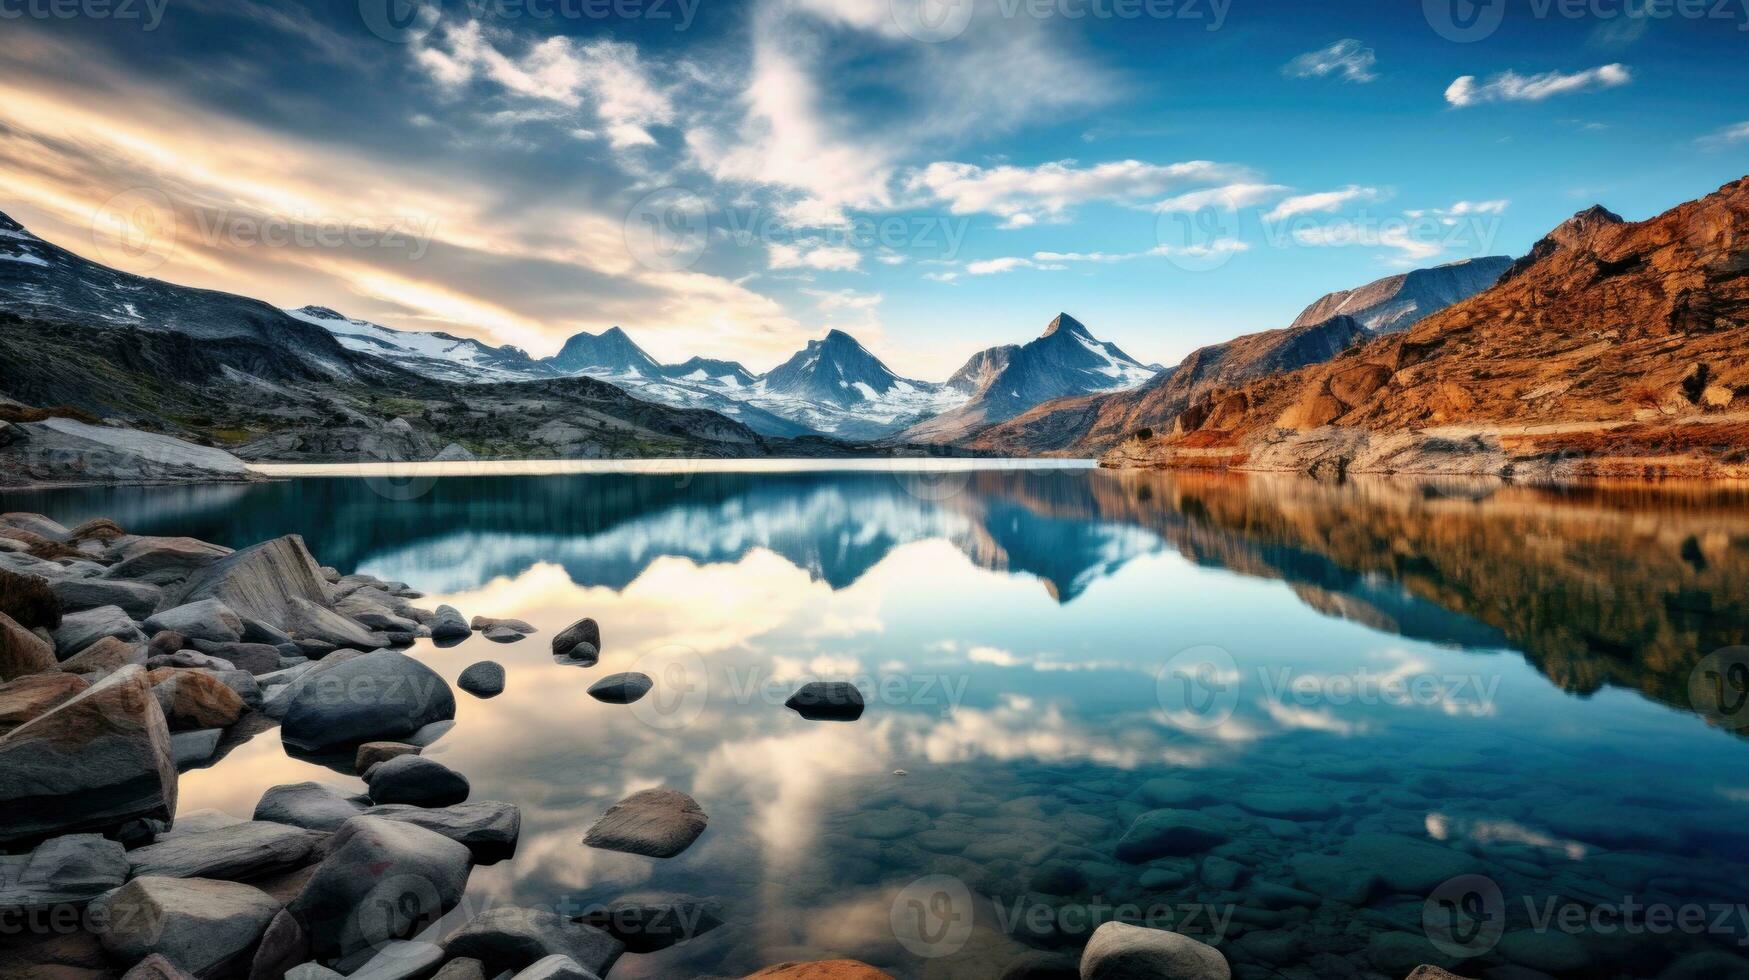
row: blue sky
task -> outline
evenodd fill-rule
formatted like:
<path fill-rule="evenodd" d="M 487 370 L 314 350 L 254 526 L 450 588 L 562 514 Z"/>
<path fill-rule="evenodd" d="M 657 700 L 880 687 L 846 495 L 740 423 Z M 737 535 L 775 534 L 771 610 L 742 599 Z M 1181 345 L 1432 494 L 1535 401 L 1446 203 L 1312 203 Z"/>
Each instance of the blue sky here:
<path fill-rule="evenodd" d="M 447 330 L 551 354 L 569 333 L 621 324 L 658 357 L 732 356 L 761 371 L 832 326 L 851 331 L 902 373 L 939 380 L 980 347 L 1029 339 L 1062 309 L 1144 360 L 1174 361 L 1196 346 L 1284 324 L 1318 295 L 1405 269 L 1483 254 L 1519 254 L 1557 222 L 1595 202 L 1638 220 L 1749 173 L 1749 0 L 1583 0 L 1267 3 L 1250 0 L 510 0 L 358 0 L 265 4 L 250 0 L 88 0 L 68 19 L 26 0 L 0 0 L 0 206 L 46 237 L 124 268 L 296 306 L 314 302 L 396 327 Z"/>

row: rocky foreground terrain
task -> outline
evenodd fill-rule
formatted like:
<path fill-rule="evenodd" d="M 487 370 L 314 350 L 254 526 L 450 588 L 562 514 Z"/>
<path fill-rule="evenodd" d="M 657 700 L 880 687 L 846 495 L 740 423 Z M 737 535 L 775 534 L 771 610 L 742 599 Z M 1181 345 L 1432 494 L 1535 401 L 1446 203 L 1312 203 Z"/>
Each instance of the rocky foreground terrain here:
<path fill-rule="evenodd" d="M 423 595 L 407 585 L 319 566 L 296 535 L 235 551 L 191 538 L 135 536 L 104 519 L 69 528 L 35 514 L 0 514 L 0 926 L 0 975 L 7 978 L 329 980 L 343 976 L 371 980 L 600 980 L 620 958 L 663 950 L 723 923 L 724 909 L 708 904 L 638 900 L 576 910 L 556 895 L 552 907 L 463 906 L 471 871 L 515 856 L 522 814 L 514 801 L 471 801 L 469 779 L 422 752 L 453 729 L 458 696 L 441 676 L 404 650 L 422 637 L 447 645 L 479 632 L 487 641 L 516 642 L 535 630 L 526 624 L 413 605 Z M 349 796 L 313 782 L 275 786 L 263 794 L 250 819 L 215 811 L 179 812 L 179 771 L 204 765 L 276 726 L 287 751 L 359 776 L 361 791 Z M 1177 933 L 1109 922 L 1094 932 L 1080 957 L 1079 976 L 1093 980 L 1144 977 L 1227 980 L 1231 970 L 1219 950 Z M 683 792 L 659 787 L 635 792 L 599 815 L 577 844 L 660 860 L 685 852 L 709 827 L 707 810 Z M 853 720 L 863 712 L 861 695 L 844 682 L 810 682 L 787 702 L 803 719 Z M 777 964 L 751 977 L 879 980 L 888 974 L 853 960 Z M 594 666 L 602 643 L 600 626 L 585 617 L 553 637 L 553 656 L 581 667 Z M 1185 811 L 1157 809 L 1140 817 L 1118 850 L 1159 848 Z M 610 705 L 637 701 L 654 685 L 644 674 L 603 677 L 589 692 Z M 463 672 L 456 685 L 472 697 L 492 697 L 506 690 L 506 671 L 484 660 Z M 1450 976 L 1422 967 L 1415 980 Z"/>
<path fill-rule="evenodd" d="M 1740 478 L 1749 475 L 1748 351 L 1742 333 L 1749 316 L 1749 177 L 1644 222 L 1630 223 L 1599 207 L 1583 211 L 1551 232 L 1486 291 L 1399 332 L 1347 350 L 1331 361 L 1201 393 L 1175 417 L 1169 429 L 1138 432 L 1102 457 L 1106 466 L 1233 469 L 1339 475 L 1346 473 L 1464 474 L 1546 479 Z"/>

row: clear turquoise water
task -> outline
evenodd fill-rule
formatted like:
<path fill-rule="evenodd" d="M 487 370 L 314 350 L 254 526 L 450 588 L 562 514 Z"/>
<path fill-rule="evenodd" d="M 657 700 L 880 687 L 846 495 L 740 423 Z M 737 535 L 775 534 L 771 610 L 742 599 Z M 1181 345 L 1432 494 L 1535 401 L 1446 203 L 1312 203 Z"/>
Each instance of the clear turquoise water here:
<path fill-rule="evenodd" d="M 624 957 L 613 977 L 739 976 L 772 962 L 836 954 L 863 958 L 901 977 L 998 977 L 1045 954 L 1075 954 L 1099 920 L 1138 916 L 1218 943 L 1242 977 L 1402 977 L 1418 962 L 1444 962 L 1470 977 L 1710 977 L 1740 975 L 1749 938 L 1749 750 L 1733 652 L 1749 630 L 1749 500 L 1729 492 L 1547 493 L 1515 488 L 1245 481 L 1067 470 L 916 475 L 830 472 L 455 477 L 412 485 L 329 477 L 237 487 L 111 489 L 0 496 L 0 509 L 41 511 L 67 522 L 108 515 L 137 533 L 187 534 L 236 546 L 296 531 L 325 564 L 405 581 L 466 613 L 524 618 L 542 630 L 524 643 L 413 648 L 448 679 L 486 657 L 509 668 L 508 692 L 488 702 L 461 693 L 457 726 L 431 752 L 472 779 L 475 797 L 519 803 L 525 832 L 515 860 L 475 871 L 469 908 L 495 901 L 572 908 L 635 894 L 681 893 L 721 903 L 725 925 L 664 952 Z M 581 834 L 609 803 L 653 784 L 690 792 L 711 815 L 707 833 L 681 857 L 662 861 L 586 849 Z M 249 813 L 265 787 L 309 778 L 359 792 L 355 777 L 287 756 L 271 731 L 183 778 L 181 806 Z M 1224 839 L 1192 853 L 1129 863 L 1114 856 L 1129 824 L 1159 806 L 1200 814 Z M 780 702 L 813 677 L 858 680 L 871 704 L 856 723 L 804 722 Z M 605 651 L 594 669 L 553 663 L 549 635 L 584 614 L 602 622 Z M 597 704 L 584 690 L 605 673 L 638 668 L 655 676 L 658 693 L 632 707 Z"/>

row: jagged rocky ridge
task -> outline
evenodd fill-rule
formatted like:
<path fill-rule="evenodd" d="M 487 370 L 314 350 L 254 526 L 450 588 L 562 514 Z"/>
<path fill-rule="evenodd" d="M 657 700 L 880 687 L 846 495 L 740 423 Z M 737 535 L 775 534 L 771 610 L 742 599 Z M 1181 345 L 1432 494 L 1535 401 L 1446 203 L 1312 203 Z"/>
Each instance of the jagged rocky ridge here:
<path fill-rule="evenodd" d="M 1742 451 L 1749 442 L 1738 393 L 1749 389 L 1749 356 L 1741 336 L 1749 311 L 1749 177 L 1644 222 L 1630 223 L 1599 207 L 1587 209 L 1552 231 L 1490 289 L 1400 332 L 1349 350 L 1331 362 L 1203 393 L 1175 430 L 1122 442 L 1102 460 L 1106 465 L 1250 469 L 1318 473 L 1465 473 L 1561 480 L 1578 478 L 1725 477 L 1749 475 Z"/>

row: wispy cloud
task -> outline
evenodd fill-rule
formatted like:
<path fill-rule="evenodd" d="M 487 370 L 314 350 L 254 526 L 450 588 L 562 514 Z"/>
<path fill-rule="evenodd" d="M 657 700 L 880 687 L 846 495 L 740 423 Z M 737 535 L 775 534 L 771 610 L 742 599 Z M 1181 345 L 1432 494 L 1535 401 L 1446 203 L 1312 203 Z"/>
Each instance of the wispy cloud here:
<path fill-rule="evenodd" d="M 1445 92 L 1445 99 L 1450 105 L 1460 108 L 1495 102 L 1524 101 L 1540 101 L 1554 96 L 1607 89 L 1625 85 L 1632 81 L 1632 71 L 1622 64 L 1610 64 L 1572 73 L 1552 71 L 1527 76 L 1508 71 L 1491 76 L 1484 82 L 1473 75 L 1462 76 L 1452 82 Z"/>
<path fill-rule="evenodd" d="M 1160 213 L 1193 212 L 1212 207 L 1235 210 L 1260 204 L 1288 192 L 1290 188 L 1282 185 L 1247 182 L 1241 182 L 1218 187 L 1192 191 L 1164 199 L 1152 205 L 1151 209 Z"/>
<path fill-rule="evenodd" d="M 1318 78 L 1336 75 L 1349 82 L 1362 83 L 1374 81 L 1378 77 L 1373 71 L 1377 59 L 1374 50 L 1363 45 L 1360 41 L 1351 38 L 1340 40 L 1325 48 L 1300 55 L 1284 67 L 1283 72 L 1293 78 Z"/>
<path fill-rule="evenodd" d="M 1696 139 L 1695 143 L 1703 148 L 1715 150 L 1749 141 L 1749 120 L 1726 126 Z"/>
<path fill-rule="evenodd" d="M 1040 220 L 1061 219 L 1075 206 L 1095 202 L 1133 203 L 1181 188 L 1203 183 L 1241 181 L 1253 176 L 1247 167 L 1201 160 L 1158 165 L 1131 159 L 1084 166 L 1070 159 L 1028 167 L 1008 165 L 985 167 L 959 162 L 936 162 L 910 175 L 906 188 L 914 195 L 944 204 L 956 215 L 984 213 L 1003 217 L 1009 227 L 1022 227 Z"/>
<path fill-rule="evenodd" d="M 1349 185 L 1341 189 L 1293 196 L 1283 200 L 1264 216 L 1266 221 L 1281 221 L 1300 215 L 1312 213 L 1332 213 L 1354 203 L 1377 202 L 1385 197 L 1385 192 L 1378 188 L 1358 185 Z"/>

